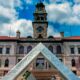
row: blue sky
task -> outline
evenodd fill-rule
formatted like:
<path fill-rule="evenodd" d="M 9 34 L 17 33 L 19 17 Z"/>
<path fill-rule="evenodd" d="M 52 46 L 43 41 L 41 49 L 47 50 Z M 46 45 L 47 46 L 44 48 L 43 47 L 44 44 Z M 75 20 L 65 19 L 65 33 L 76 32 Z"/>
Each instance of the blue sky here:
<path fill-rule="evenodd" d="M 32 21 L 34 20 L 33 17 L 33 13 L 35 10 L 35 4 L 40 1 L 38 0 L 5 0 L 7 1 L 3 0 L 0 0 L 0 35 L 8 36 L 11 35 L 9 36 L 14 36 L 16 35 L 16 31 L 19 30 L 20 30 L 21 34 L 21 36 L 26 36 L 31 35 L 33 34 Z M 80 36 L 80 0 L 42 0 L 46 7 L 45 7 L 48 14 L 48 18 L 47 16 L 49 22 L 48 29 L 48 36 L 51 35 L 56 36 L 60 36 L 60 33 L 59 32 L 63 31 L 65 32 L 65 36 Z"/>

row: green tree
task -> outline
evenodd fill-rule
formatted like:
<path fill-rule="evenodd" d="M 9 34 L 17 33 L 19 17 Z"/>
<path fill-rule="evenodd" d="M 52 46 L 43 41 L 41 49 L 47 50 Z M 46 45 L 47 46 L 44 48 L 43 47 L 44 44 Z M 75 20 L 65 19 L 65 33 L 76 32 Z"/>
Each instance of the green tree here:
<path fill-rule="evenodd" d="M 27 80 L 27 79 L 31 73 L 28 71 L 26 71 L 23 75 L 24 79 Z"/>

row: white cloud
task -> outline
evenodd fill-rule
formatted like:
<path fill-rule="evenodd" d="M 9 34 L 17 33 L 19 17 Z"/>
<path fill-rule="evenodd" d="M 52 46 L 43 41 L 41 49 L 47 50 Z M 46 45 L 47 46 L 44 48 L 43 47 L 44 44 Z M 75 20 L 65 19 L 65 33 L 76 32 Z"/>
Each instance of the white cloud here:
<path fill-rule="evenodd" d="M 80 0 L 74 0 L 75 3 L 80 3 Z"/>
<path fill-rule="evenodd" d="M 74 5 L 73 9 L 73 13 L 77 16 L 80 16 L 80 5 Z"/>
<path fill-rule="evenodd" d="M 58 22 L 62 24 L 66 23 L 67 24 L 73 24 L 71 25 L 75 24 L 79 24 L 80 26 L 80 4 L 76 4 L 73 6 L 69 5 L 71 4 L 67 2 L 59 4 L 54 4 L 54 3 L 46 6 L 46 9 L 48 13 L 48 20 L 52 22 Z"/>
<path fill-rule="evenodd" d="M 10 35 L 10 36 L 16 36 L 16 32 L 17 30 L 20 30 L 21 33 L 21 36 L 28 36 L 28 35 L 32 35 L 32 32 L 33 30 L 32 30 L 32 21 L 29 20 L 21 19 L 14 22 L 14 23 L 6 24 L 3 26 L 3 30 L 0 31 L 1 32 L 1 35 L 7 35 L 7 36 Z M 4 31 L 3 31 L 4 30 Z"/>
<path fill-rule="evenodd" d="M 49 0 L 51 4 L 52 3 L 59 2 L 63 2 L 67 0 Z"/>
<path fill-rule="evenodd" d="M 31 0 L 26 0 L 27 5 L 28 4 L 32 4 L 33 1 Z"/>
<path fill-rule="evenodd" d="M 15 20 L 16 20 L 17 17 L 16 16 L 17 14 L 14 8 L 15 6 L 14 2 L 16 1 L 14 0 L 0 0 L 0 24 L 3 25 L 3 23 L 9 23 Z"/>
<path fill-rule="evenodd" d="M 13 8 L 15 7 L 21 7 L 22 2 L 21 4 L 20 0 L 0 0 L 0 26 L 1 24 L 0 29 L 1 29 L 0 31 L 0 35 L 9 35 L 10 31 L 10 26 L 11 28 L 11 36 L 15 35 L 17 30 L 20 30 L 21 32 L 21 36 L 25 36 L 32 35 L 32 30 L 33 32 L 32 27 L 32 21 L 23 19 L 19 20 L 17 20 L 17 15 L 16 17 L 17 13 L 15 9 Z M 73 7 L 69 4 L 71 3 L 66 2 L 59 4 L 55 4 L 54 2 L 51 4 L 46 5 L 46 9 L 48 13 L 48 20 L 52 22 L 58 22 L 62 24 L 66 23 L 67 24 L 73 24 L 71 25 L 75 24 L 79 24 L 80 26 L 80 4 L 75 4 Z M 51 34 L 55 36 L 60 36 L 60 34 L 54 29 L 50 28 L 50 26 L 49 24 L 48 33 L 50 36 Z M 31 4 L 32 2 L 32 0 L 26 0 L 27 3 Z M 78 3 L 78 0 L 77 1 L 76 3 Z M 52 1 L 54 0 L 50 0 Z"/>
<path fill-rule="evenodd" d="M 16 14 L 17 16 L 17 13 L 15 9 L 15 7 L 21 7 L 21 3 L 20 0 L 9 0 L 3 1 L 5 0 L 0 0 L 0 35 L 4 35 L 2 36 L 6 35 L 4 36 L 9 36 L 10 33 L 11 36 L 15 36 L 16 35 L 16 31 L 19 30 L 20 30 L 21 34 L 21 36 L 25 36 L 32 35 L 33 30 L 32 29 L 32 21 L 23 19 L 18 20 Z M 30 1 L 28 0 L 27 0 L 28 2 Z"/>
<path fill-rule="evenodd" d="M 60 37 L 60 33 L 56 30 L 55 30 L 53 26 L 49 25 L 48 28 L 48 36 Z"/>

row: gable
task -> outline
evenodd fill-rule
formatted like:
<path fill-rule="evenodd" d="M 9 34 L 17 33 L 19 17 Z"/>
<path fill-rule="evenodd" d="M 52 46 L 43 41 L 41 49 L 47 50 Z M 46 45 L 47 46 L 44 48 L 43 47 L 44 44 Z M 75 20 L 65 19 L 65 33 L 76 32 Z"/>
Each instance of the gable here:
<path fill-rule="evenodd" d="M 10 70 L 6 76 L 2 79 L 0 80 L 15 80 L 26 67 L 28 67 L 29 64 L 40 54 L 42 54 L 53 66 L 54 67 L 58 70 L 64 79 L 65 80 L 80 80 L 73 72 L 72 74 L 72 71 L 67 68 L 54 54 L 49 51 L 49 49 L 48 49 L 41 43 L 39 43 L 36 47 L 31 50 L 28 55 L 27 55 L 17 64 Z"/>

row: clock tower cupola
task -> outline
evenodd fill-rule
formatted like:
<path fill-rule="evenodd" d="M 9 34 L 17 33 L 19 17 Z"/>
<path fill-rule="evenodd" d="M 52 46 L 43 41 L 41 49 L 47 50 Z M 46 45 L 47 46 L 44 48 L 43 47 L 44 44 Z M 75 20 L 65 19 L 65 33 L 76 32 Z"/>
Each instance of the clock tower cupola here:
<path fill-rule="evenodd" d="M 48 24 L 47 17 L 47 13 L 45 9 L 45 5 L 41 2 L 40 2 L 36 4 L 36 9 L 33 15 L 34 15 L 33 28 L 33 34 L 34 38 L 47 38 L 47 32 Z"/>

